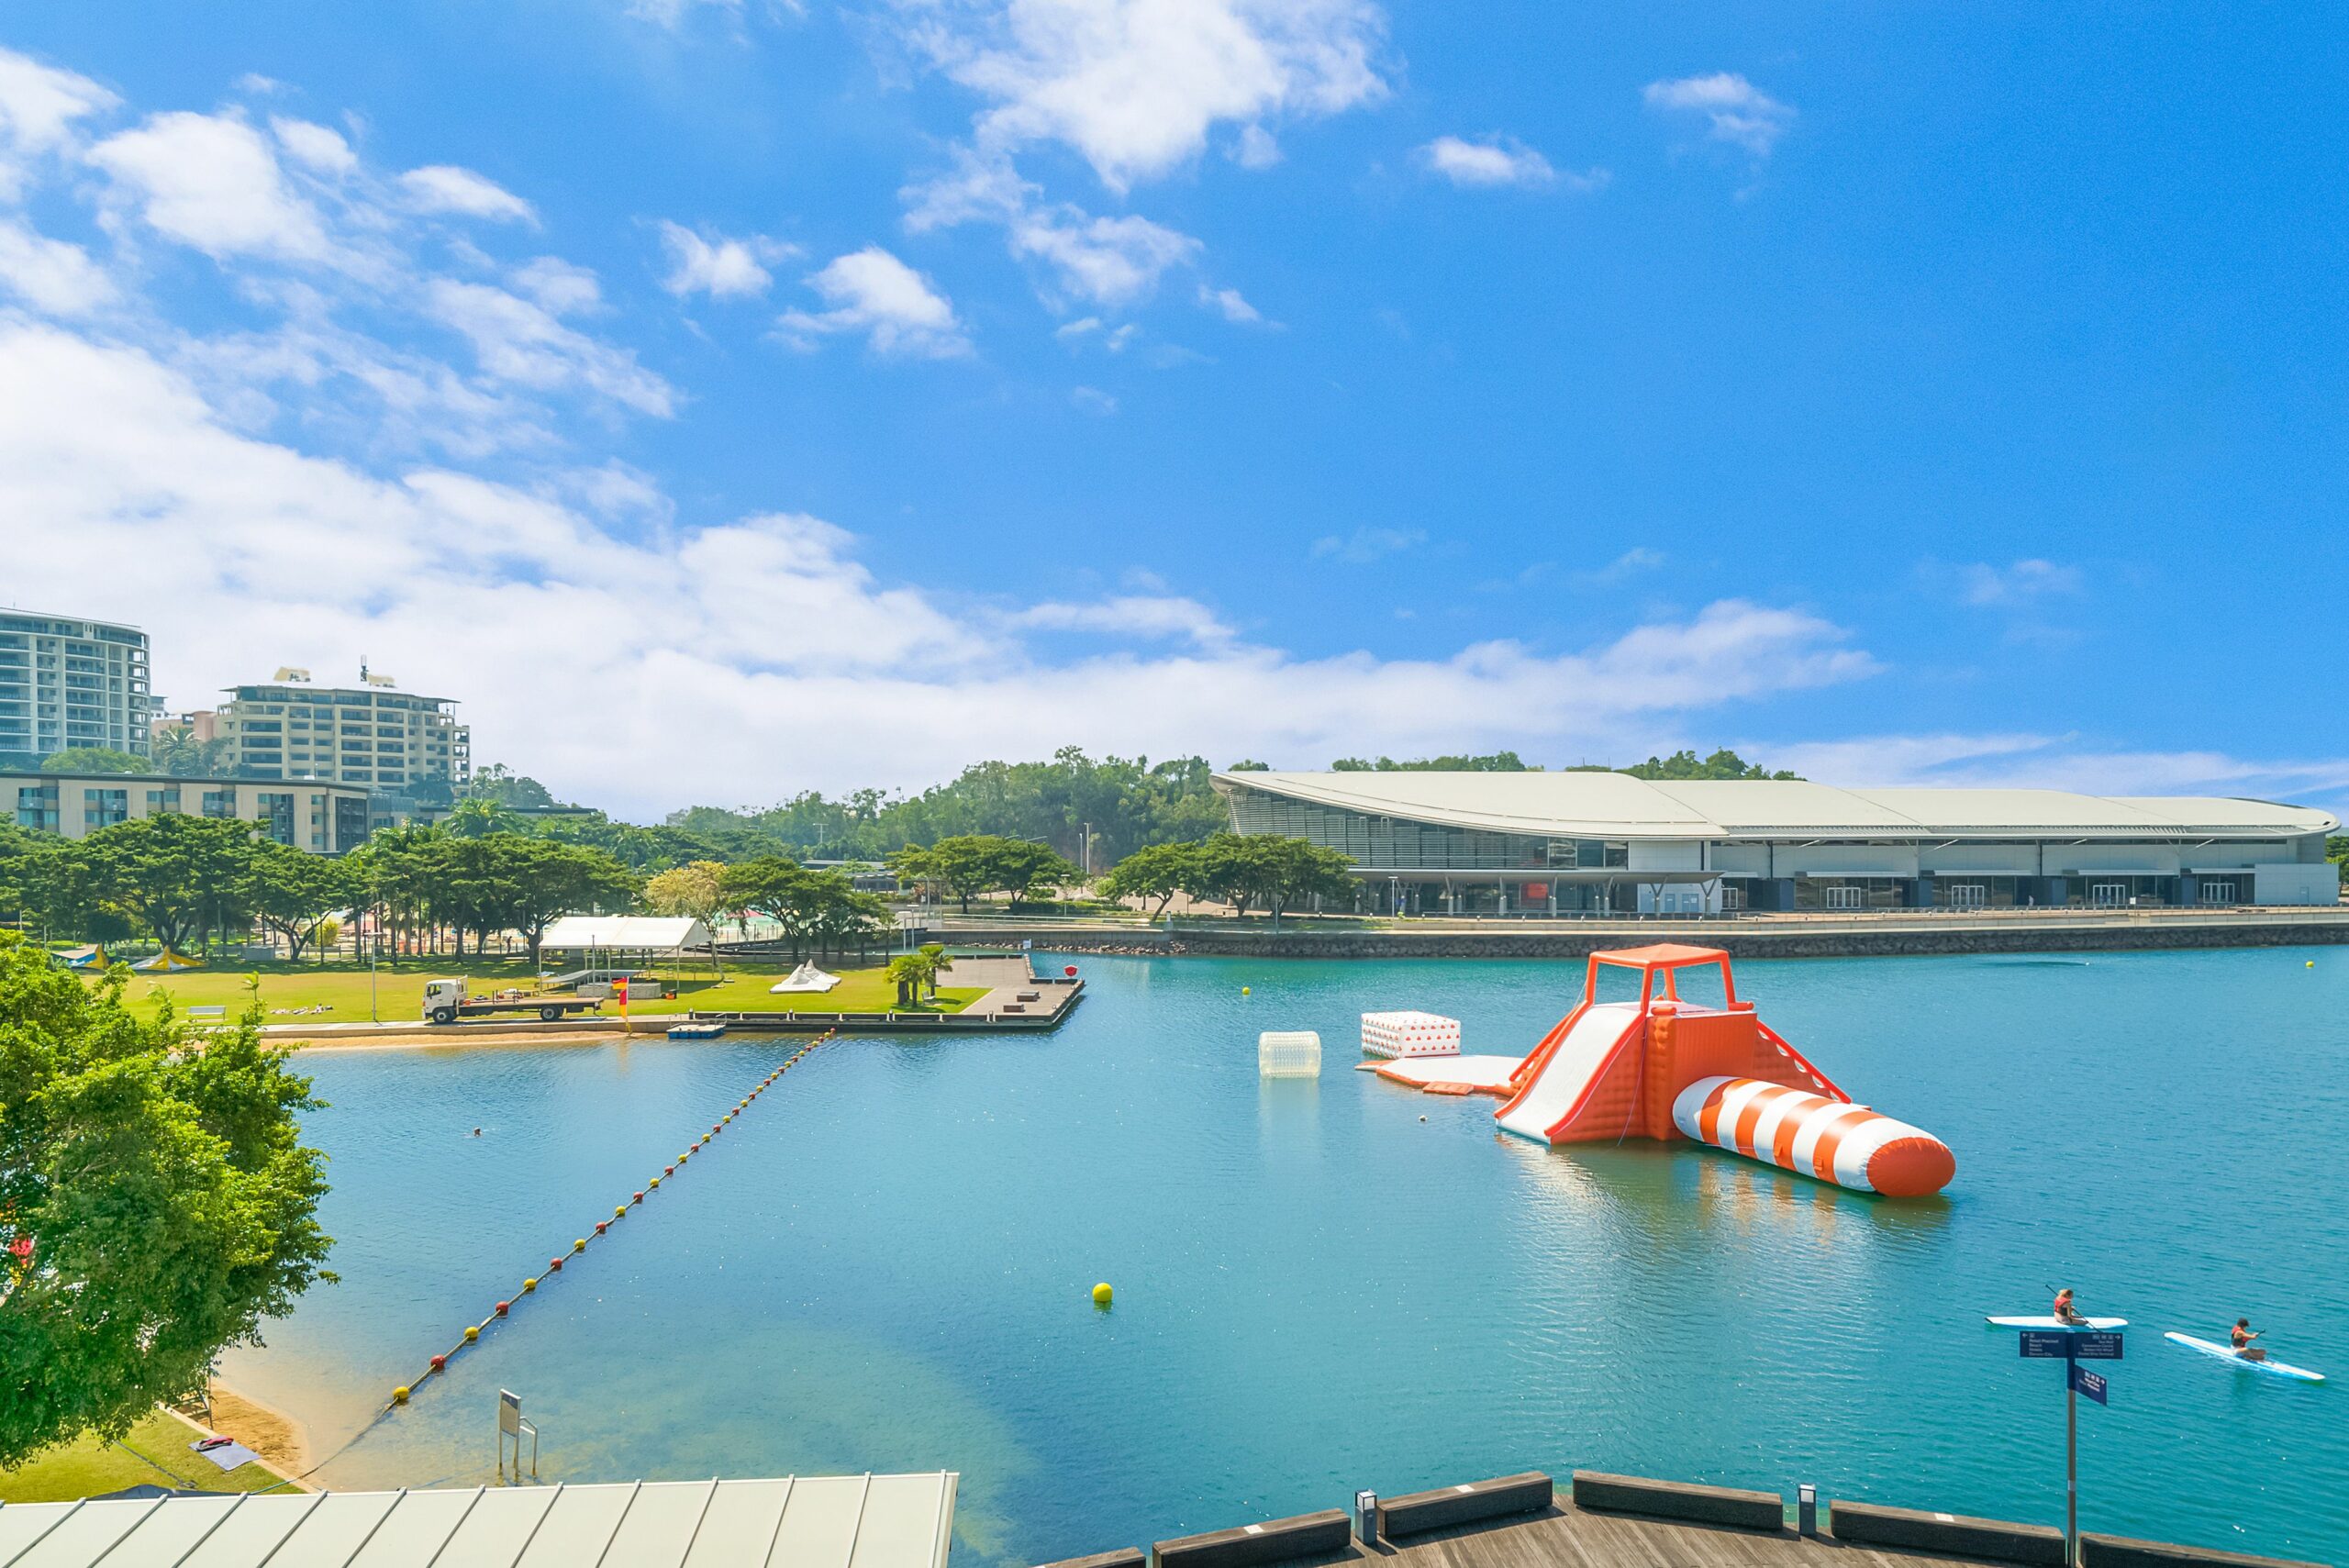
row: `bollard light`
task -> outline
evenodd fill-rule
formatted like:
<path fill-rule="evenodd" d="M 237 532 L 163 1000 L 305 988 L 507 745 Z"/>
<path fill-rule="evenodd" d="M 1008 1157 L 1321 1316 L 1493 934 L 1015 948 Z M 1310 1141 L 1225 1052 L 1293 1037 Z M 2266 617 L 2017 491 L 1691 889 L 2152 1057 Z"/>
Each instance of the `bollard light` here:
<path fill-rule="evenodd" d="M 1358 1540 L 1365 1547 L 1375 1544 L 1377 1537 L 1377 1514 L 1378 1499 L 1375 1491 L 1365 1489 L 1357 1491 L 1355 1501 L 1356 1522 L 1355 1531 Z"/>
<path fill-rule="evenodd" d="M 1816 1488 L 1813 1484 L 1799 1484 L 1798 1490 L 1798 1532 L 1807 1537 L 1817 1534 L 1817 1507 Z"/>

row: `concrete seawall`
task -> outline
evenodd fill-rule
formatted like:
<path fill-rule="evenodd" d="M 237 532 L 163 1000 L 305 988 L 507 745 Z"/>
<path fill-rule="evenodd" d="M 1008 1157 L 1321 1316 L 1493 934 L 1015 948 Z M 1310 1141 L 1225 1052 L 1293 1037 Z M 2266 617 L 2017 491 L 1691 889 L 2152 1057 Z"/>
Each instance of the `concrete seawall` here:
<path fill-rule="evenodd" d="M 923 933 L 958 947 L 1017 947 L 1023 941 L 1055 951 L 1309 959 L 1498 958 L 1576 959 L 1599 950 L 1672 940 L 1724 949 L 1735 959 L 2168 951 L 2349 944 L 2349 909 L 2201 914 L 2197 912 L 1994 917 L 1867 917 L 1838 920 L 1749 918 L 1720 921 L 1597 921 L 1570 925 L 1327 929 L 1304 920 L 1279 930 L 1259 925 L 1183 925 L 1172 930 L 1141 927 L 972 927 Z"/>

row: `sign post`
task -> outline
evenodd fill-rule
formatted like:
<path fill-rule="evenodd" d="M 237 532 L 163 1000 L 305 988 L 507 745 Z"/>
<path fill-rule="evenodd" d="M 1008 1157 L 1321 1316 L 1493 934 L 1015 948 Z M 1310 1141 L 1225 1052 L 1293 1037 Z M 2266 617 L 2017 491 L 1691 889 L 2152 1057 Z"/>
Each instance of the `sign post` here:
<path fill-rule="evenodd" d="M 2122 1337 L 2120 1332 L 2069 1329 L 2051 1330 L 2024 1329 L 2020 1332 L 2020 1353 L 2023 1358 L 2063 1359 L 2066 1364 L 2066 1564 L 2076 1568 L 2079 1561 L 2077 1516 L 2076 1443 L 2076 1398 L 2083 1392 L 2100 1406 L 2108 1403 L 2107 1378 L 2079 1366 L 2080 1360 L 2123 1360 Z"/>

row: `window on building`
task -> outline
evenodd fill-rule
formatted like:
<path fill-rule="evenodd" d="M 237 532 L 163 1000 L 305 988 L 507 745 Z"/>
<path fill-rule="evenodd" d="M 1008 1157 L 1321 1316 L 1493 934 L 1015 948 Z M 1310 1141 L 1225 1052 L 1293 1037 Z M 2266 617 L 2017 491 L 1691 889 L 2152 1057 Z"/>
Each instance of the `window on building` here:
<path fill-rule="evenodd" d="M 200 806 L 201 814 L 204 817 L 217 819 L 233 819 L 236 815 L 236 798 L 234 790 L 207 790 L 203 792 Z"/>
<path fill-rule="evenodd" d="M 83 792 L 83 819 L 85 830 L 117 825 L 128 819 L 128 791 L 124 788 L 85 788 Z"/>
<path fill-rule="evenodd" d="M 265 835 L 278 843 L 292 847 L 296 844 L 295 817 L 295 797 L 292 793 L 275 792 L 261 792 L 257 795 L 255 818 L 262 826 Z"/>
<path fill-rule="evenodd" d="M 180 790 L 177 785 L 146 790 L 146 814 L 150 817 L 169 813 L 179 813 L 182 809 Z"/>

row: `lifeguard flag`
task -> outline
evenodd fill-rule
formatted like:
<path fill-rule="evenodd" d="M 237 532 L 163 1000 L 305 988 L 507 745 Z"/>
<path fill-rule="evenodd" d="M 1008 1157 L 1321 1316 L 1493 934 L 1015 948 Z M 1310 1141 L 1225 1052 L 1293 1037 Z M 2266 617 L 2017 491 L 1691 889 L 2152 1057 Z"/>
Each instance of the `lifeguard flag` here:
<path fill-rule="evenodd" d="M 616 993 L 622 1016 L 626 1016 L 629 998 L 629 977 L 621 976 L 616 980 Z"/>

